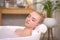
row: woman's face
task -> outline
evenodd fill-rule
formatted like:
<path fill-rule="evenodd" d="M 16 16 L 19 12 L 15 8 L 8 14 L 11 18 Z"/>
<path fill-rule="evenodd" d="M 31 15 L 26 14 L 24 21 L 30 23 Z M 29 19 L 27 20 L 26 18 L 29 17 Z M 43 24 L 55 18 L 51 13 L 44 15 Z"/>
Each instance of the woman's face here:
<path fill-rule="evenodd" d="M 29 28 L 34 28 L 39 24 L 40 16 L 38 13 L 34 12 L 30 13 L 26 18 L 25 22 L 25 26 Z"/>

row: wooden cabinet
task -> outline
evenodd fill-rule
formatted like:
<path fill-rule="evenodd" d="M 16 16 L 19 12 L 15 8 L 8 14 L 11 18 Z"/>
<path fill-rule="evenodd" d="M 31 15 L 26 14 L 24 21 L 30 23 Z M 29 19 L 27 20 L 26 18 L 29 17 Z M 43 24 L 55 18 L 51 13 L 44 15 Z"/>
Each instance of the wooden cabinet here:
<path fill-rule="evenodd" d="M 32 9 L 24 8 L 0 8 L 0 25 L 2 25 L 2 15 L 5 14 L 28 14 L 33 11 Z"/>
<path fill-rule="evenodd" d="M 12 9 L 8 8 L 4 8 L 3 10 L 2 8 L 2 14 L 28 14 L 33 11 L 32 9 L 24 8 L 10 8 Z"/>
<path fill-rule="evenodd" d="M 2 25 L 2 9 L 0 7 L 0 25 Z"/>

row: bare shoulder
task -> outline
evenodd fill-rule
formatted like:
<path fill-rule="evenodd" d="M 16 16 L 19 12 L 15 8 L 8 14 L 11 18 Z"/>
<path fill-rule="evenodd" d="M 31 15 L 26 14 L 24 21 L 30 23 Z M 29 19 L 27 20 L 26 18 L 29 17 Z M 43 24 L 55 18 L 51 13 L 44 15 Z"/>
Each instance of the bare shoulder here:
<path fill-rule="evenodd" d="M 16 36 L 21 36 L 21 35 L 23 31 L 22 29 L 16 29 L 15 32 Z"/>
<path fill-rule="evenodd" d="M 22 29 L 16 29 L 15 32 L 22 32 Z"/>

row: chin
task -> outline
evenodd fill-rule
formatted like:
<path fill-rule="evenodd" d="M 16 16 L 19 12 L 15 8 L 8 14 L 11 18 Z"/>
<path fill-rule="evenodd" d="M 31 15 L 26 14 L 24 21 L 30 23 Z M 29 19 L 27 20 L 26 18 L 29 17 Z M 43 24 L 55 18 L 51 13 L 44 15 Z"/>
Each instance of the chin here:
<path fill-rule="evenodd" d="M 30 25 L 26 24 L 25 23 L 25 27 L 30 27 Z"/>

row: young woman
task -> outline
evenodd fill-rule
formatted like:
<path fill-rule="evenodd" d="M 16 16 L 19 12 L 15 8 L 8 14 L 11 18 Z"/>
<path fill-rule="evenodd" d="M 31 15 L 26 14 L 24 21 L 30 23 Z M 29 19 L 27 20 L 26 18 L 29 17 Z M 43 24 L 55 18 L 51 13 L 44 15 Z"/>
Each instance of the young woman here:
<path fill-rule="evenodd" d="M 33 30 L 39 25 L 43 22 L 44 18 L 44 17 L 42 13 L 39 13 L 35 11 L 31 12 L 26 18 L 25 23 L 25 28 L 23 30 L 19 29 L 16 29 L 15 34 L 20 37 L 31 36 L 32 34 L 32 30 Z"/>

